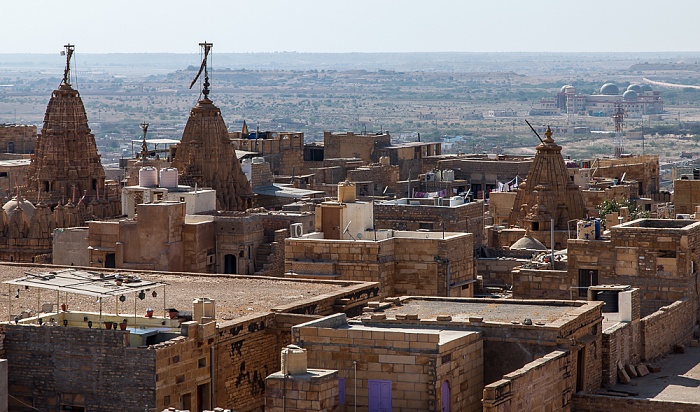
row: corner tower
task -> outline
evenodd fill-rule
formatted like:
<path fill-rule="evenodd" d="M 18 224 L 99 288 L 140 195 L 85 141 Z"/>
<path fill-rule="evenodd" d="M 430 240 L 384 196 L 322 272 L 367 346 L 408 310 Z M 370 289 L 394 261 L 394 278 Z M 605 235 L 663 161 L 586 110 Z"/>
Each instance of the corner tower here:
<path fill-rule="evenodd" d="M 41 199 L 50 204 L 55 204 L 76 194 L 80 196 L 87 193 L 88 197 L 99 196 L 99 193 L 104 193 L 105 173 L 101 164 L 94 137 L 88 125 L 87 116 L 80 94 L 71 87 L 70 62 L 75 46 L 68 43 L 65 47 L 66 63 L 63 79 L 58 89 L 54 90 L 47 107 L 42 128 L 37 140 L 35 152 L 31 157 L 28 173 L 28 193 L 36 194 L 29 199 Z"/>
<path fill-rule="evenodd" d="M 195 83 L 203 71 L 205 76 L 201 95 L 203 96 L 191 110 L 190 115 L 185 127 L 181 141 L 175 149 L 175 154 L 172 165 L 180 171 L 180 182 L 191 186 L 210 187 L 216 190 L 217 202 L 217 209 L 231 211 L 248 209 L 252 204 L 252 191 L 247 178 L 242 171 L 220 110 L 209 98 L 209 80 L 207 62 L 212 43 L 199 43 L 203 50 L 204 57 L 199 72 L 191 84 L 190 89 Z"/>

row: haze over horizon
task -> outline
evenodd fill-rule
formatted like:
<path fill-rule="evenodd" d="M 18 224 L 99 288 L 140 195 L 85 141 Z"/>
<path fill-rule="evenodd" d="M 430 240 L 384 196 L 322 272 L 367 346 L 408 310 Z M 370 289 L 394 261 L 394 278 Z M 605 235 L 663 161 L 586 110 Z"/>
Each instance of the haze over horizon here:
<path fill-rule="evenodd" d="M 189 0 L 100 2 L 80 0 L 52 2 L 27 0 L 4 3 L 4 21 L 0 29 L 0 53 L 57 53 L 66 42 L 77 44 L 81 53 L 196 53 L 200 41 L 213 42 L 217 53 L 280 52 L 322 53 L 455 52 L 699 52 L 695 17 L 700 14 L 700 2 L 672 0 L 661 3 L 648 0 L 588 1 L 584 4 L 552 0 L 469 2 L 442 0 L 430 2 L 415 0 L 357 0 L 353 2 L 330 2 L 322 0 L 299 0 L 293 2 L 278 0 L 230 2 L 211 1 L 200 7 Z"/>

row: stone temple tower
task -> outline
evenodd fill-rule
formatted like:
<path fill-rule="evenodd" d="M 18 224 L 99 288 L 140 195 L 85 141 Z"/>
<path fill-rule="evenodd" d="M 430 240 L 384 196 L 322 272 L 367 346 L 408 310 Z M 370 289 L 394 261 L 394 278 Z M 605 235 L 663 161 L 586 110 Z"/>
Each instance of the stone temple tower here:
<path fill-rule="evenodd" d="M 582 194 L 580 188 L 569 179 L 565 164 L 561 152 L 561 146 L 557 145 L 552 138 L 551 130 L 549 126 L 541 143 L 536 147 L 537 151 L 525 182 L 519 185 L 509 220 L 511 224 L 526 229 L 532 234 L 539 231 L 549 231 L 551 227 L 551 219 L 554 219 L 554 230 L 567 230 L 567 221 L 574 219 L 581 219 L 585 217 L 585 212 Z"/>
<path fill-rule="evenodd" d="M 101 164 L 94 137 L 88 125 L 87 116 L 80 94 L 70 86 L 70 62 L 75 47 L 69 43 L 66 47 L 66 66 L 63 79 L 58 89 L 53 92 L 47 107 L 42 129 L 37 141 L 35 151 L 31 158 L 28 174 L 27 197 L 32 201 L 40 199 L 50 204 L 67 201 L 74 197 L 79 198 L 85 194 L 91 199 L 104 194 L 105 173 Z"/>
<path fill-rule="evenodd" d="M 203 70 L 205 75 L 202 92 L 203 96 L 191 110 L 190 115 L 185 127 L 181 141 L 175 149 L 175 156 L 171 165 L 180 171 L 180 182 L 189 186 L 210 187 L 216 190 L 217 202 L 217 209 L 227 211 L 244 210 L 252 206 L 252 191 L 247 178 L 242 171 L 220 110 L 209 98 L 209 82 L 207 64 L 207 58 L 212 43 L 200 43 L 204 50 L 204 58 L 199 72 L 192 83 L 191 88 Z"/>

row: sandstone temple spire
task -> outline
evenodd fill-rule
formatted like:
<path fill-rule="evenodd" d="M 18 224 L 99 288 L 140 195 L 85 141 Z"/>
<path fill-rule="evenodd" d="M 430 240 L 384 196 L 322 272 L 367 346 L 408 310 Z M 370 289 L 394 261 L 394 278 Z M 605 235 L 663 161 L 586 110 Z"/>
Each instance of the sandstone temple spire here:
<path fill-rule="evenodd" d="M 35 152 L 32 156 L 28 170 L 28 197 L 33 201 L 39 199 L 51 204 L 57 204 L 61 199 L 69 196 L 74 185 L 79 192 L 87 191 L 89 196 L 96 196 L 99 190 L 104 192 L 105 173 L 101 164 L 94 137 L 89 127 L 86 112 L 79 92 L 71 87 L 71 70 L 70 65 L 75 46 L 68 43 L 65 47 L 66 63 L 63 79 L 58 89 L 54 90 L 47 107 L 42 128 L 37 140 Z"/>
<path fill-rule="evenodd" d="M 208 73 L 208 59 L 212 44 L 205 42 L 200 44 L 203 50 L 204 58 L 197 74 L 190 87 L 194 85 L 203 71 L 205 75 L 202 91 L 203 96 L 191 110 L 190 115 L 185 127 L 181 141 L 176 148 L 172 166 L 178 169 L 180 176 L 180 181 L 191 186 L 210 187 L 216 190 L 217 200 L 217 209 L 231 211 L 248 209 L 252 203 L 252 191 L 247 178 L 242 171 L 220 110 L 209 98 L 210 88 Z"/>
<path fill-rule="evenodd" d="M 583 198 L 580 188 L 569 179 L 564 160 L 561 154 L 562 147 L 556 144 L 553 138 L 551 129 L 548 127 L 543 140 L 536 148 L 536 154 L 526 180 L 518 186 L 513 208 L 509 218 L 510 223 L 526 229 L 533 232 L 550 230 L 551 219 L 554 219 L 554 230 L 567 230 L 567 221 L 574 219 L 580 219 L 585 217 Z"/>

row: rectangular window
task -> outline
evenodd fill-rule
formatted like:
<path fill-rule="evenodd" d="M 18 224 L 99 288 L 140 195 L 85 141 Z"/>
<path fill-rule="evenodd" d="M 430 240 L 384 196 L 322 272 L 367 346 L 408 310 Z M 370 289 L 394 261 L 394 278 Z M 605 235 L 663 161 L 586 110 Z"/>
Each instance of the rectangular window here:
<path fill-rule="evenodd" d="M 587 287 L 598 285 L 598 270 L 586 269 L 579 269 L 578 284 L 579 287 L 578 292 L 579 290 L 578 297 L 587 297 L 588 291 Z"/>
<path fill-rule="evenodd" d="M 658 258 L 676 258 L 676 251 L 674 250 L 659 250 L 658 253 Z"/>

